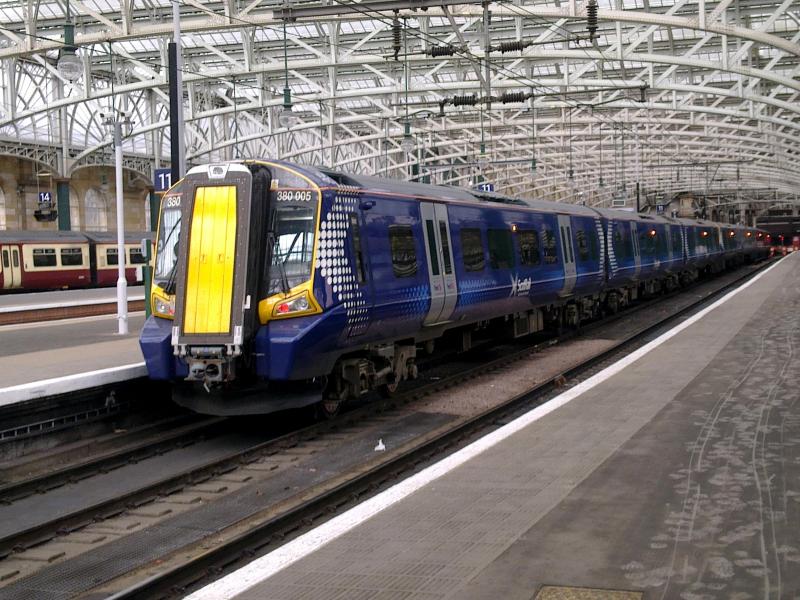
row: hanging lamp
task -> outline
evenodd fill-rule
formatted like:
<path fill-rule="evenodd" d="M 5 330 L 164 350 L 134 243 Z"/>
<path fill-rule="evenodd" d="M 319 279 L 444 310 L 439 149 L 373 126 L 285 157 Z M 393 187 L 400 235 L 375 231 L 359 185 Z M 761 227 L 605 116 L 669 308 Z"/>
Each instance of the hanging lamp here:
<path fill-rule="evenodd" d="M 83 64 L 80 58 L 76 54 L 77 47 L 74 44 L 74 23 L 71 17 L 69 0 L 66 1 L 66 21 L 64 27 L 64 47 L 60 50 L 57 65 L 57 70 L 63 78 L 71 83 L 78 81 L 83 76 Z"/>
<path fill-rule="evenodd" d="M 286 20 L 283 20 L 284 73 L 285 83 L 283 90 L 283 106 L 278 117 L 279 124 L 284 128 L 288 129 L 298 124 L 300 120 L 293 110 L 293 106 L 291 92 L 288 81 L 288 55 L 286 25 Z"/>

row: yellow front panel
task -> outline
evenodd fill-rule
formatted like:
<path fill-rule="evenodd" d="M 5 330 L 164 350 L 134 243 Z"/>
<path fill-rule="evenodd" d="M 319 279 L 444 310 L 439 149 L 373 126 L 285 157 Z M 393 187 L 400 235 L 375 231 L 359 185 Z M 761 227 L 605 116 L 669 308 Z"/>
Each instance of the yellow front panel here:
<path fill-rule="evenodd" d="M 184 334 L 222 334 L 230 332 L 236 236 L 236 186 L 217 186 L 213 187 L 201 187 L 196 190 L 189 244 L 189 249 L 184 316 Z"/>

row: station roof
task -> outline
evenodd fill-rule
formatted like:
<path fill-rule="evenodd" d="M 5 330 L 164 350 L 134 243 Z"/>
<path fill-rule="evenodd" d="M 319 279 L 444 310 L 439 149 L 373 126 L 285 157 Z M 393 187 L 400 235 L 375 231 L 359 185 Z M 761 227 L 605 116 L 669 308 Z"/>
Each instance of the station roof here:
<path fill-rule="evenodd" d="M 230 1 L 180 0 L 186 156 L 191 164 L 250 156 L 269 156 L 367 176 L 426 179 L 434 183 L 470 187 L 482 177 L 504 196 L 576 202 L 600 206 L 632 201 L 636 181 L 646 193 L 669 195 L 686 190 L 707 193 L 724 188 L 783 200 L 796 197 L 800 182 L 800 14 L 791 0 L 738 0 L 734 3 L 688 3 L 681 0 L 598 0 L 598 28 L 590 41 L 587 18 L 589 1 L 526 0 L 490 3 L 488 28 L 480 3 L 403 2 L 295 1 L 287 8 L 274 0 Z M 0 54 L 5 99 L 0 111 L 0 153 L 34 161 L 37 172 L 67 177 L 82 167 L 112 164 L 111 138 L 103 116 L 123 114 L 129 121 L 123 146 L 126 168 L 147 178 L 169 158 L 167 44 L 172 38 L 172 3 L 168 0 L 84 0 L 70 4 L 82 74 L 76 82 L 65 79 L 56 66 L 63 43 L 66 2 L 43 0 L 35 3 L 0 1 Z M 287 82 L 298 122 L 288 129 L 279 120 Z M 400 146 L 407 131 L 412 141 L 411 153 Z M 492 100 L 471 105 L 463 100 L 472 96 Z"/>

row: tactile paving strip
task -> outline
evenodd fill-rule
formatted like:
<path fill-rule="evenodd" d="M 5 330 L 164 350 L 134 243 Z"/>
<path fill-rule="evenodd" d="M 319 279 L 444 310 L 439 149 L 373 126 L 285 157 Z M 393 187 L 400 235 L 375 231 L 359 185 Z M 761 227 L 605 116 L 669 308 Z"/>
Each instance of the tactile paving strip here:
<path fill-rule="evenodd" d="M 592 588 L 544 585 L 535 596 L 534 600 L 642 600 L 643 596 L 642 592 L 619 590 L 611 590 Z"/>

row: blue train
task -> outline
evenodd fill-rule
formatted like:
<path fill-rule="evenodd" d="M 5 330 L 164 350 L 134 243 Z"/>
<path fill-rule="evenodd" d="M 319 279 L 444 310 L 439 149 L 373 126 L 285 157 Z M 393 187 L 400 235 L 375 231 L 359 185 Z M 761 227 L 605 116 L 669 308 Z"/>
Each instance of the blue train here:
<path fill-rule="evenodd" d="M 227 415 L 264 413 L 318 403 L 326 413 L 335 413 L 343 403 L 376 389 L 390 395 L 401 381 L 417 377 L 416 356 L 445 340 L 466 351 L 477 337 L 488 333 L 518 337 L 550 327 L 571 326 L 604 313 L 613 313 L 640 296 L 671 290 L 702 275 L 767 256 L 765 232 L 747 227 L 590 208 L 570 204 L 520 201 L 493 194 L 347 174 L 266 159 L 194 167 L 163 198 L 156 249 L 151 316 L 139 338 L 150 378 L 172 381 L 175 401 L 198 412 Z"/>

